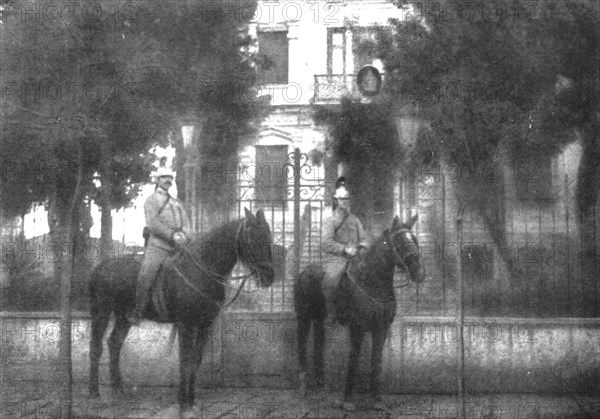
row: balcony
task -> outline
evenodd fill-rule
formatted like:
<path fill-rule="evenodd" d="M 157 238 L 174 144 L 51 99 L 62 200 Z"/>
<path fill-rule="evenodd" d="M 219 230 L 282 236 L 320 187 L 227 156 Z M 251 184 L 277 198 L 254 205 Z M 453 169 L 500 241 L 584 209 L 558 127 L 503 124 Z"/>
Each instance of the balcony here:
<path fill-rule="evenodd" d="M 324 74 L 320 75 L 314 75 L 314 93 L 312 101 L 315 104 L 321 104 L 325 105 L 332 104 L 339 104 L 342 98 L 346 97 L 354 101 L 358 101 L 366 103 L 370 103 L 372 99 L 362 95 L 359 90 L 356 81 L 356 74 Z M 385 85 L 385 74 L 382 74 L 382 81 Z"/>

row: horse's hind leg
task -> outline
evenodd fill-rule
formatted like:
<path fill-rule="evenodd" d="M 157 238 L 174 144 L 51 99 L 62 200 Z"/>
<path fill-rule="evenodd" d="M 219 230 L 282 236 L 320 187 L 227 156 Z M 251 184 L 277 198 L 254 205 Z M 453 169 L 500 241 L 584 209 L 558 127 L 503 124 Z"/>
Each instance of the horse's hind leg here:
<path fill-rule="evenodd" d="M 379 402 L 382 364 L 382 354 L 387 333 L 387 329 L 383 327 L 372 331 L 372 342 L 371 365 L 370 388 L 371 396 L 375 402 Z M 376 408 L 383 408 L 384 404 L 377 403 Z"/>
<path fill-rule="evenodd" d="M 119 364 L 120 360 L 120 352 L 128 333 L 131 325 L 130 324 L 123 315 L 117 315 L 115 325 L 108 342 L 110 359 L 110 370 L 111 384 L 113 391 L 123 392 L 123 387 Z"/>
<path fill-rule="evenodd" d="M 200 328 L 195 331 L 193 359 L 194 364 L 194 368 L 191 374 L 188 391 L 190 401 L 190 405 L 193 406 L 195 401 L 195 387 L 196 375 L 202 361 L 203 353 L 204 348 L 209 336 L 210 328 Z"/>
<path fill-rule="evenodd" d="M 324 360 L 325 338 L 325 332 L 324 317 L 319 317 L 313 321 L 314 345 L 314 361 L 315 365 L 316 377 L 317 386 L 322 387 L 324 384 Z"/>
<path fill-rule="evenodd" d="M 361 345 L 364 338 L 364 332 L 357 327 L 351 327 L 350 329 L 351 349 L 345 388 L 344 395 L 344 410 L 354 410 L 355 406 L 350 401 L 353 391 L 356 371 L 357 369 Z"/>
<path fill-rule="evenodd" d="M 178 324 L 179 350 L 180 376 L 180 382 L 178 399 L 180 406 L 180 413 L 181 417 L 192 417 L 192 413 L 193 405 L 190 390 L 192 382 L 192 374 L 196 365 L 195 362 L 197 358 L 195 352 L 195 328 L 188 324 Z"/>
<path fill-rule="evenodd" d="M 91 315 L 92 317 L 91 324 L 90 359 L 90 371 L 89 392 L 89 396 L 93 398 L 100 397 L 99 390 L 99 363 L 103 350 L 103 337 L 109 322 L 110 312 L 106 310 L 102 311 L 92 302 L 92 308 Z"/>
<path fill-rule="evenodd" d="M 297 314 L 297 332 L 298 350 L 300 367 L 299 380 L 299 392 L 304 396 L 307 392 L 307 375 L 308 371 L 307 358 L 307 350 L 308 336 L 310 331 L 311 321 L 309 317 L 304 313 L 302 314 Z"/>

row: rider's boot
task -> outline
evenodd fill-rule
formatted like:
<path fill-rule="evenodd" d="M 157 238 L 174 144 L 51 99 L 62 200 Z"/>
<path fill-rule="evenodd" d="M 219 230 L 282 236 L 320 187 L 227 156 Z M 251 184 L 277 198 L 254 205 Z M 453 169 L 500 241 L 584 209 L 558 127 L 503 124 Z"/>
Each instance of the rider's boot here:
<path fill-rule="evenodd" d="M 336 320 L 336 311 L 335 306 L 333 301 L 334 299 L 334 290 L 329 288 L 324 288 L 325 304 L 326 313 L 325 322 L 326 327 L 330 327 L 334 325 Z"/>
<path fill-rule="evenodd" d="M 145 307 L 147 301 L 148 295 L 149 290 L 140 283 L 138 283 L 136 291 L 136 305 L 134 310 L 127 318 L 129 323 L 133 325 L 139 325 L 141 321 L 143 311 Z"/>

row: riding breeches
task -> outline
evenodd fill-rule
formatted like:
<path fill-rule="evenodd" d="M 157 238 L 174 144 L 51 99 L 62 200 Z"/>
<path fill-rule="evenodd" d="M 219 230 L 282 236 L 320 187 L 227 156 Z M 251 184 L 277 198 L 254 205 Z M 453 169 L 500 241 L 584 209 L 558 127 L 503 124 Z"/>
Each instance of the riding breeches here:
<path fill-rule="evenodd" d="M 328 300 L 333 296 L 333 293 L 338 286 L 345 268 L 348 259 L 346 257 L 334 255 L 330 255 L 323 260 L 323 266 L 325 273 L 322 284 L 322 289 L 325 296 Z"/>
<path fill-rule="evenodd" d="M 136 289 L 136 306 L 141 312 L 146 302 L 149 290 L 156 277 L 158 271 L 166 258 L 170 255 L 169 251 L 150 245 L 145 250 L 144 257 L 138 277 Z"/>

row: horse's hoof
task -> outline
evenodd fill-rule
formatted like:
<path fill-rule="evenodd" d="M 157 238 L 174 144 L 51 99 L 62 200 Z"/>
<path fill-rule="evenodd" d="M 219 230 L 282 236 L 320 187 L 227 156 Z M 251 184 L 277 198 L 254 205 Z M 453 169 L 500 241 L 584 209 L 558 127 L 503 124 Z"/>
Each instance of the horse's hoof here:
<path fill-rule="evenodd" d="M 196 413 L 193 409 L 189 408 L 188 409 L 182 410 L 180 413 L 180 418 L 183 419 L 196 419 L 197 417 Z"/>
<path fill-rule="evenodd" d="M 302 397 L 306 397 L 307 393 L 307 386 L 305 382 L 301 382 L 299 388 L 299 392 Z"/>
<path fill-rule="evenodd" d="M 113 396 L 121 396 L 125 394 L 125 390 L 124 387 L 120 386 L 116 386 L 111 388 Z"/>
<path fill-rule="evenodd" d="M 343 402 L 342 406 L 342 410 L 347 412 L 351 412 L 356 410 L 356 407 L 354 403 L 353 402 L 349 402 L 345 401 L 347 402 Z"/>
<path fill-rule="evenodd" d="M 379 400 L 373 405 L 373 409 L 378 411 L 385 412 L 389 412 L 390 410 L 383 400 Z"/>
<path fill-rule="evenodd" d="M 305 374 L 304 372 L 299 374 L 299 381 L 300 383 L 299 388 L 299 392 L 303 398 L 304 397 L 307 395 L 307 383 L 306 372 Z"/>

